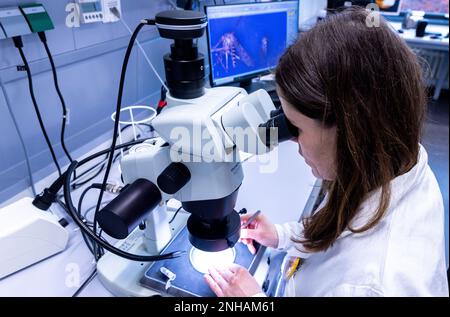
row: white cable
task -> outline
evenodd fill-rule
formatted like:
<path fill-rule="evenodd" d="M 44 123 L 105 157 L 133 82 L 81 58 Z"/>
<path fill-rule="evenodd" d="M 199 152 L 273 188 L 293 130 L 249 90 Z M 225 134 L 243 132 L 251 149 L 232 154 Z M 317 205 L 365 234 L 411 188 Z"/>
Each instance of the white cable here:
<path fill-rule="evenodd" d="M 5 88 L 2 81 L 0 79 L 0 86 L 2 90 L 6 104 L 14 125 L 17 133 L 19 137 L 22 148 L 23 149 L 26 162 L 28 175 L 29 177 L 30 185 L 33 195 L 36 196 L 37 194 L 33 179 L 31 167 L 29 159 L 29 156 L 21 133 L 13 112 L 11 108 L 10 101 Z"/>
<path fill-rule="evenodd" d="M 136 42 L 141 51 L 144 56 L 144 57 L 154 73 L 157 77 L 158 79 L 167 91 L 169 91 L 169 90 L 165 83 L 159 75 L 158 73 L 151 62 L 142 46 L 138 40 L 136 38 Z M 122 23 L 126 28 L 130 34 L 133 34 L 132 30 L 129 27 L 125 21 L 122 14 L 122 18 L 120 20 Z"/>
<path fill-rule="evenodd" d="M 171 0 L 167 0 L 167 2 L 171 5 L 174 10 L 180 10 L 180 8 L 178 8 L 176 4 Z"/>

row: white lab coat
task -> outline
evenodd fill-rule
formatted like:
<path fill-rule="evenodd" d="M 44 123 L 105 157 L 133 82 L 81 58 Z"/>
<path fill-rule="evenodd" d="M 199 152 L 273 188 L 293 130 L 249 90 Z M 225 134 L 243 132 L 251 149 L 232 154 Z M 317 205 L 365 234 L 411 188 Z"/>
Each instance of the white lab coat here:
<path fill-rule="evenodd" d="M 444 225 L 444 211 L 442 197 L 435 177 L 428 164 L 428 158 L 425 150 L 421 145 L 418 162 L 409 172 L 391 180 L 391 200 L 386 214 L 376 226 L 368 231 L 356 234 L 346 229 L 328 251 L 313 253 L 304 253 L 298 250 L 299 244 L 295 245 L 290 239 L 293 233 L 300 235 L 303 229 L 302 223 L 294 222 L 276 226 L 279 238 L 279 249 L 288 250 L 289 255 L 305 258 L 302 265 L 295 275 L 287 282 L 285 296 L 449 296 L 445 260 Z M 357 228 L 366 223 L 378 206 L 380 190 L 373 193 L 362 205 L 359 213 L 352 227 Z"/>

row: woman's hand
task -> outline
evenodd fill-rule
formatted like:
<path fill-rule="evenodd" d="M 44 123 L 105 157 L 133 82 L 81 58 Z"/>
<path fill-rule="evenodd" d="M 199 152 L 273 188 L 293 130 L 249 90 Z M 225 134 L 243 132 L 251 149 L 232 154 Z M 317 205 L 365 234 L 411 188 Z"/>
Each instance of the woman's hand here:
<path fill-rule="evenodd" d="M 231 266 L 223 268 L 209 268 L 209 274 L 204 275 L 205 280 L 214 293 L 219 297 L 250 297 L 263 292 L 261 288 L 253 276 L 243 267 L 233 263 Z"/>
<path fill-rule="evenodd" d="M 241 229 L 241 233 L 240 242 L 246 244 L 249 250 L 253 254 L 255 254 L 256 250 L 253 244 L 253 240 L 265 246 L 275 248 L 278 246 L 278 235 L 274 224 L 272 224 L 263 214 L 259 214 L 249 226 L 245 229 Z M 241 224 L 244 224 L 253 214 L 246 214 L 241 217 Z"/>

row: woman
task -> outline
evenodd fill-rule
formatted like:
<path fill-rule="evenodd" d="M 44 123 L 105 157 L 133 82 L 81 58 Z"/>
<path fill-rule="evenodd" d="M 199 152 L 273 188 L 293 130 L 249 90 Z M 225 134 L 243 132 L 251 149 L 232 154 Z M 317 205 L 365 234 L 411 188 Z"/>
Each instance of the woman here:
<path fill-rule="evenodd" d="M 299 151 L 315 176 L 324 180 L 327 191 L 324 201 L 312 215 L 304 216 L 300 223 L 294 222 L 276 226 L 260 214 L 252 228 L 242 230 L 241 239 L 254 252 L 253 240 L 269 247 L 287 250 L 292 262 L 300 265 L 292 266 L 287 283 L 286 296 L 448 296 L 445 262 L 444 239 L 444 215 L 442 198 L 437 182 L 427 162 L 427 153 L 419 143 L 426 102 L 426 97 L 420 67 L 415 56 L 407 46 L 382 19 L 378 26 L 366 24 L 370 13 L 363 9 L 350 9 L 331 16 L 300 37 L 283 55 L 276 70 L 275 78 L 283 110 L 287 118 L 298 130 Z M 204 279 L 218 296 L 256 296 L 264 294 L 256 281 L 242 266 L 234 265 L 228 268 L 211 269 Z"/>

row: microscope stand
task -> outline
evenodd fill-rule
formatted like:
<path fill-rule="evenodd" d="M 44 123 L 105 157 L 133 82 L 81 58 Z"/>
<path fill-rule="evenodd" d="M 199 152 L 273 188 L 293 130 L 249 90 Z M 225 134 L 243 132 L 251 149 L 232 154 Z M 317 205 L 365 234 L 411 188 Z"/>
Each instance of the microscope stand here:
<path fill-rule="evenodd" d="M 120 257 L 107 251 L 100 259 L 97 264 L 97 274 L 99 279 L 106 289 L 116 296 L 146 297 L 160 294 L 141 285 L 140 281 L 145 272 L 152 262 L 143 262 L 133 261 Z M 143 239 L 143 231 L 137 228 L 125 239 L 118 242 L 115 246 L 122 250 L 131 253 L 146 255 L 150 255 L 148 251 L 144 248 Z M 189 214 L 183 213 L 179 213 L 171 225 L 170 225 L 173 238 L 185 225 Z M 158 250 L 154 250 L 151 254 L 157 254 Z"/>

